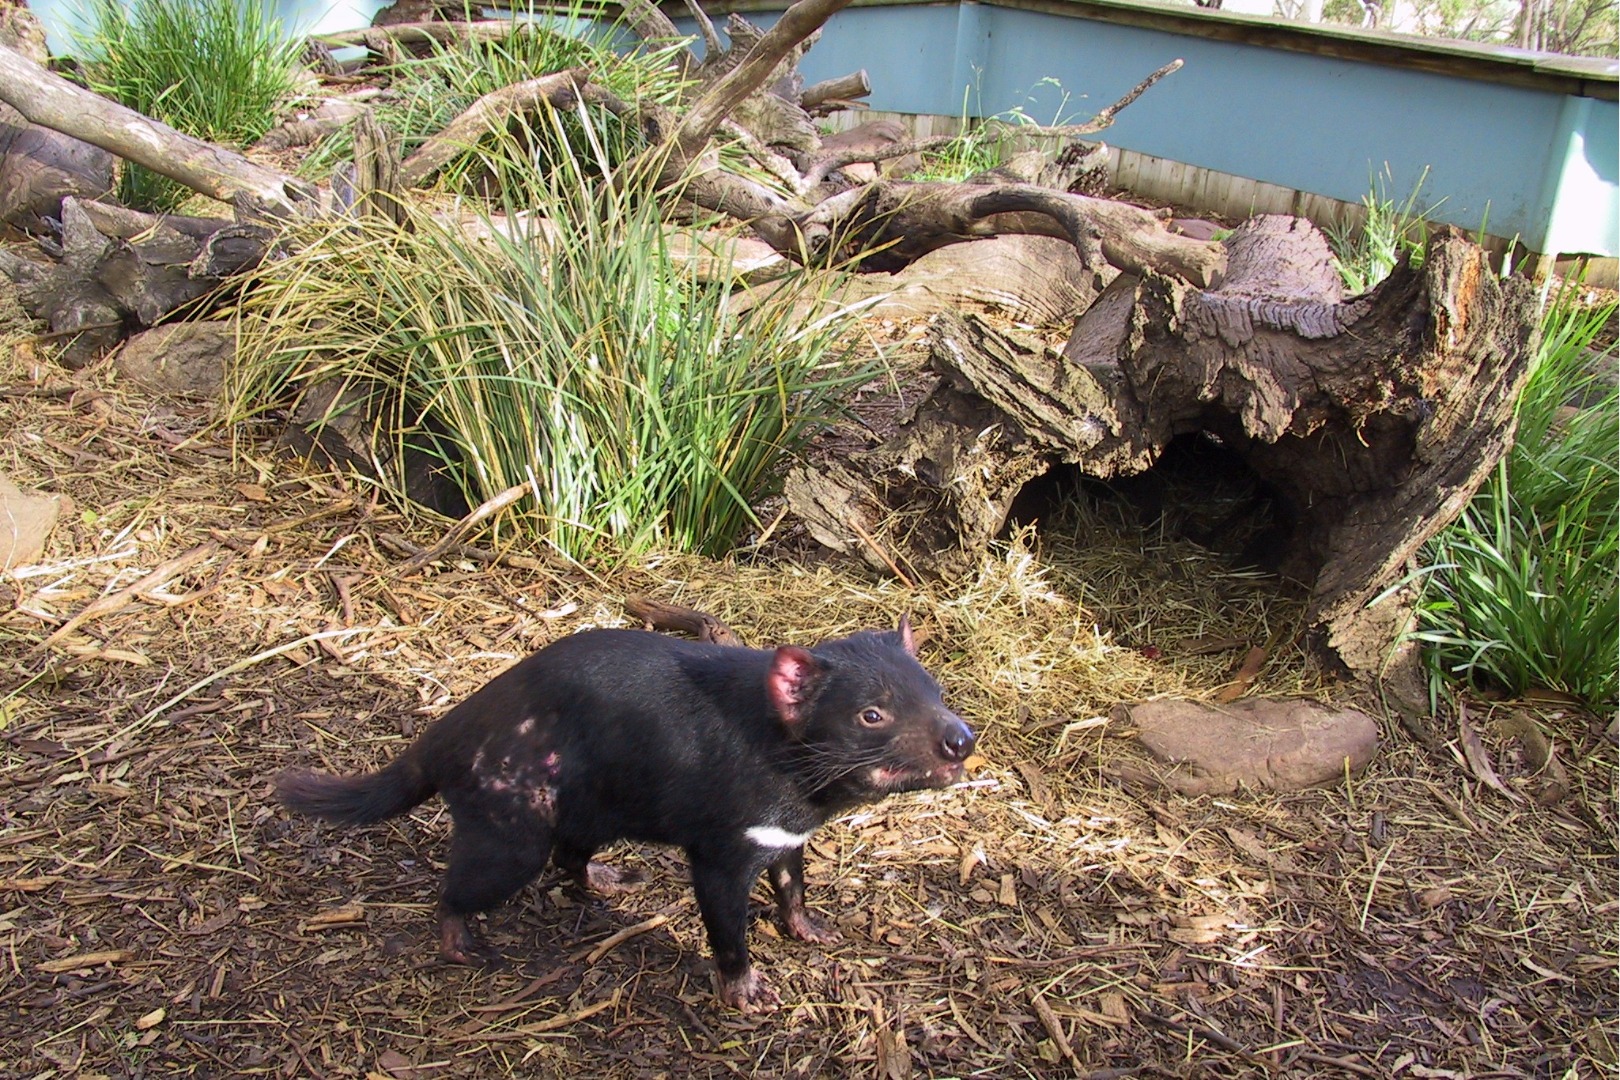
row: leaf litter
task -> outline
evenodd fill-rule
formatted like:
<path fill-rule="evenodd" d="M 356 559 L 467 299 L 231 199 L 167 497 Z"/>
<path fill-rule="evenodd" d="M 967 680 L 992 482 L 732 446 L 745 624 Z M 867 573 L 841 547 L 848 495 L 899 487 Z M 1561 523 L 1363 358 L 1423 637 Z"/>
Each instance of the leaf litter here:
<path fill-rule="evenodd" d="M 1106 717 L 1112 704 L 1171 694 L 1212 699 L 1239 678 L 1250 694 L 1346 695 L 1314 679 L 1299 637 L 1300 600 L 1183 542 L 1098 524 L 1013 536 L 969 583 L 909 587 L 834 563 L 741 555 L 722 563 L 669 554 L 606 570 L 459 543 L 406 569 L 447 535 L 447 523 L 401 517 L 355 482 L 250 451 L 234 459 L 205 406 L 133 394 L 103 370 L 71 374 L 35 360 L 25 344 L 0 366 L 0 472 L 74 500 L 42 563 L 0 577 L 0 937 L 0 1076 L 163 1077 L 837 1076 L 1226 1076 L 1599 1077 L 1616 1065 L 1616 752 L 1606 726 L 1565 703 L 1476 703 L 1445 756 L 1414 746 L 1386 721 L 1386 745 L 1367 774 L 1326 791 L 1194 800 L 1143 785 L 1140 747 Z M 701 927 L 678 852 L 624 844 L 604 856 L 647 879 L 635 892 L 590 898 L 549 874 L 484 922 L 506 965 L 478 971 L 439 963 L 430 919 L 449 823 L 436 800 L 382 826 L 345 832 L 290 818 L 268 801 L 273 775 L 292 763 L 345 771 L 376 767 L 456 701 L 533 648 L 588 626 L 627 625 L 623 601 L 637 594 L 714 613 L 754 644 L 812 640 L 913 615 L 926 663 L 983 739 L 968 780 L 952 790 L 901 796 L 834 821 L 810 841 L 810 903 L 843 931 L 843 944 L 812 948 L 779 934 L 757 889 L 751 949 L 788 1004 L 762 1019 L 716 1009 Z M 1239 663 L 1264 646 L 1264 667 Z"/>

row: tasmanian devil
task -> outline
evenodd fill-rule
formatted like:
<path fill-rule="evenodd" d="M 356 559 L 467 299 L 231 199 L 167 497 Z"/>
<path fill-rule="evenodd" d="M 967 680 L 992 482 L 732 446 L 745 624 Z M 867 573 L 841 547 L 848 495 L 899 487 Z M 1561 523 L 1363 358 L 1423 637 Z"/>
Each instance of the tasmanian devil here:
<path fill-rule="evenodd" d="M 721 1000 L 746 1011 L 774 1007 L 780 998 L 750 967 L 746 938 L 748 895 L 766 869 L 785 930 L 800 940 L 826 943 L 838 940 L 804 905 L 803 846 L 813 831 L 836 812 L 899 791 L 944 786 L 960 778 L 976 737 L 942 702 L 940 687 L 916 660 L 912 629 L 904 618 L 894 632 L 861 632 L 807 649 L 788 645 L 769 651 L 701 644 L 639 630 L 593 630 L 559 640 L 505 671 L 429 727 L 412 745 L 379 772 L 349 778 L 293 770 L 280 777 L 277 793 L 282 804 L 302 813 L 345 824 L 366 824 L 399 815 L 438 792 L 447 802 L 455 826 L 437 914 L 441 953 L 452 962 L 470 963 L 481 951 L 466 918 L 502 903 L 535 877 L 548 861 L 600 890 L 613 887 L 617 877 L 590 858 L 602 846 L 621 838 L 681 846 L 688 856 L 696 898 L 718 969 Z"/>

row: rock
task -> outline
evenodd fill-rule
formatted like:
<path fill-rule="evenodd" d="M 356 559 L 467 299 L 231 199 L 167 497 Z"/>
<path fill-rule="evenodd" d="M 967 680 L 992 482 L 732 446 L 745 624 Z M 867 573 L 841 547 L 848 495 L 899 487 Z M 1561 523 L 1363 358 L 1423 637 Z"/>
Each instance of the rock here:
<path fill-rule="evenodd" d="M 235 327 L 227 320 L 167 324 L 149 329 L 130 337 L 115 354 L 111 363 L 122 376 L 142 389 L 156 393 L 205 398 L 217 397 L 223 389 L 226 369 L 234 357 L 236 345 Z"/>
<path fill-rule="evenodd" d="M 22 491 L 4 475 L 0 473 L 0 572 L 37 562 L 43 553 L 45 543 L 65 505 L 71 506 L 71 502 L 64 496 L 49 495 Z"/>
<path fill-rule="evenodd" d="M 1186 794 L 1226 794 L 1247 786 L 1286 791 L 1333 784 L 1366 768 L 1378 747 L 1378 725 L 1370 716 L 1354 709 L 1336 707 L 1309 700 L 1251 700 L 1220 706 L 1180 700 L 1164 700 L 1114 708 L 1113 720 L 1133 724 L 1143 745 L 1167 767 L 1158 778 L 1166 785 Z"/>

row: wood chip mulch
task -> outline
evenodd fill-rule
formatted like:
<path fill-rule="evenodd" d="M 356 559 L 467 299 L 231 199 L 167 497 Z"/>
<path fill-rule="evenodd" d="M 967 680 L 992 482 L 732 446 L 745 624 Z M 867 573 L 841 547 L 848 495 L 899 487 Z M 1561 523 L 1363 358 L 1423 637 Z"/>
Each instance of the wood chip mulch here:
<path fill-rule="evenodd" d="M 443 535 L 445 523 L 404 520 L 351 483 L 229 445 L 204 406 L 142 398 L 96 372 L 71 376 L 20 353 L 0 368 L 0 472 L 74 499 L 43 562 L 0 578 L 0 1076 L 15 1077 L 854 1077 L 1594 1077 L 1615 1075 L 1617 974 L 1616 751 L 1607 724 L 1558 701 L 1473 706 L 1467 717 L 1497 782 L 1486 784 L 1461 746 L 1430 755 L 1386 725 L 1386 746 L 1367 774 L 1326 791 L 1194 799 L 1141 788 L 1127 778 L 1141 749 L 1104 719 L 1111 701 L 1218 689 L 1243 649 L 1203 676 L 1110 641 L 1077 601 L 1013 588 L 1028 559 L 975 595 L 913 593 L 849 570 L 667 557 L 595 574 L 542 559 L 515 565 L 474 546 L 409 572 L 405 560 Z M 757 891 L 752 949 L 786 1004 L 779 1013 L 749 1018 L 715 1007 L 703 935 L 679 853 L 631 844 L 605 854 L 648 878 L 639 890 L 601 900 L 545 876 L 483 926 L 507 964 L 488 971 L 439 962 L 430 915 L 449 825 L 437 800 L 382 826 L 346 832 L 289 817 L 268 800 L 274 774 L 293 763 L 352 770 L 378 765 L 435 716 L 524 653 L 583 626 L 624 623 L 623 598 L 639 592 L 715 613 L 756 643 L 917 614 L 927 662 L 984 738 L 970 780 L 952 790 L 897 797 L 831 824 L 810 843 L 810 904 L 842 929 L 843 944 L 814 948 L 783 937 Z M 1070 679 L 1081 652 L 1101 683 Z"/>

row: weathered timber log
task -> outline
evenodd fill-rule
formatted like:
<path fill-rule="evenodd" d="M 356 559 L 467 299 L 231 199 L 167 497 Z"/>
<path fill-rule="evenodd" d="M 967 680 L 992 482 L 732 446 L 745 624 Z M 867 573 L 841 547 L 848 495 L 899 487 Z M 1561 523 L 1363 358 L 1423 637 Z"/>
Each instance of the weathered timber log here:
<path fill-rule="evenodd" d="M 1531 285 L 1494 276 L 1484 253 L 1458 233 L 1439 235 L 1420 271 L 1404 265 L 1366 296 L 1344 298 L 1324 239 L 1307 222 L 1273 216 L 1248 223 L 1227 239 L 1228 270 L 1220 287 L 1205 291 L 1156 273 L 1119 275 L 1079 319 L 1064 354 L 1022 345 L 972 317 L 939 316 L 932 330 L 932 363 L 942 380 L 893 440 L 839 468 L 797 470 L 786 487 L 789 504 L 822 544 L 860 554 L 878 568 L 895 559 L 909 570 L 948 576 L 970 571 L 1005 524 L 1013 500 L 1029 481 L 1061 462 L 1102 480 L 1150 470 L 1175 437 L 1202 433 L 1237 455 L 1282 504 L 1277 519 L 1290 526 L 1274 565 L 1310 587 L 1309 621 L 1325 664 L 1366 678 L 1386 677 L 1408 692 L 1417 669 L 1401 641 L 1411 610 L 1399 592 L 1369 604 L 1399 579 L 1421 544 L 1457 514 L 1510 442 L 1513 403 L 1528 371 L 1537 327 Z M 890 559 L 872 555 L 874 536 Z"/>
<path fill-rule="evenodd" d="M 852 101 L 869 96 L 871 92 L 870 80 L 865 68 L 852 73 L 806 86 L 799 95 L 799 105 L 812 114 L 844 107 Z"/>
<path fill-rule="evenodd" d="M 599 105 L 620 116 L 629 115 L 628 107 L 605 89 L 588 83 L 589 70 L 574 68 L 507 86 L 482 96 L 436 135 L 424 142 L 400 167 L 400 181 L 405 186 L 420 186 L 440 169 L 511 117 L 546 106 L 557 109 L 570 109 L 580 100 Z"/>
<path fill-rule="evenodd" d="M 30 122 L 73 136 L 240 209 L 265 216 L 291 216 L 317 200 L 317 190 L 302 181 L 252 163 L 241 156 L 182 133 L 69 82 L 9 48 L 0 46 L 0 97 Z"/>
<path fill-rule="evenodd" d="M 222 281 L 259 265 L 273 242 L 272 230 L 254 224 L 195 218 L 162 218 L 70 197 L 63 200 L 60 237 L 40 242 L 51 259 L 43 262 L 0 249 L 0 269 L 16 284 L 19 303 L 30 316 L 46 323 L 51 334 L 62 339 L 61 362 L 75 368 L 90 362 L 131 332 L 153 325 L 180 307 L 197 302 L 220 288 Z"/>
<path fill-rule="evenodd" d="M 877 181 L 827 199 L 778 232 L 797 238 L 803 249 L 783 252 L 812 262 L 847 256 L 861 250 L 879 252 L 867 262 L 875 269 L 895 269 L 936 248 L 967 239 L 1012 232 L 1052 235 L 1071 241 L 1087 266 L 1099 267 L 1103 260 L 1126 273 L 1154 271 L 1207 287 L 1219 276 L 1226 257 L 1220 246 L 1170 234 L 1156 215 L 1128 204 L 1066 193 L 1026 184 L 987 185 Z M 776 235 L 757 226 L 768 243 Z"/>
<path fill-rule="evenodd" d="M 33 234 L 46 230 L 48 220 L 59 218 L 63 197 L 99 198 L 113 189 L 113 156 L 106 151 L 56 131 L 28 122 L 20 113 L 0 101 L 0 220 Z"/>

